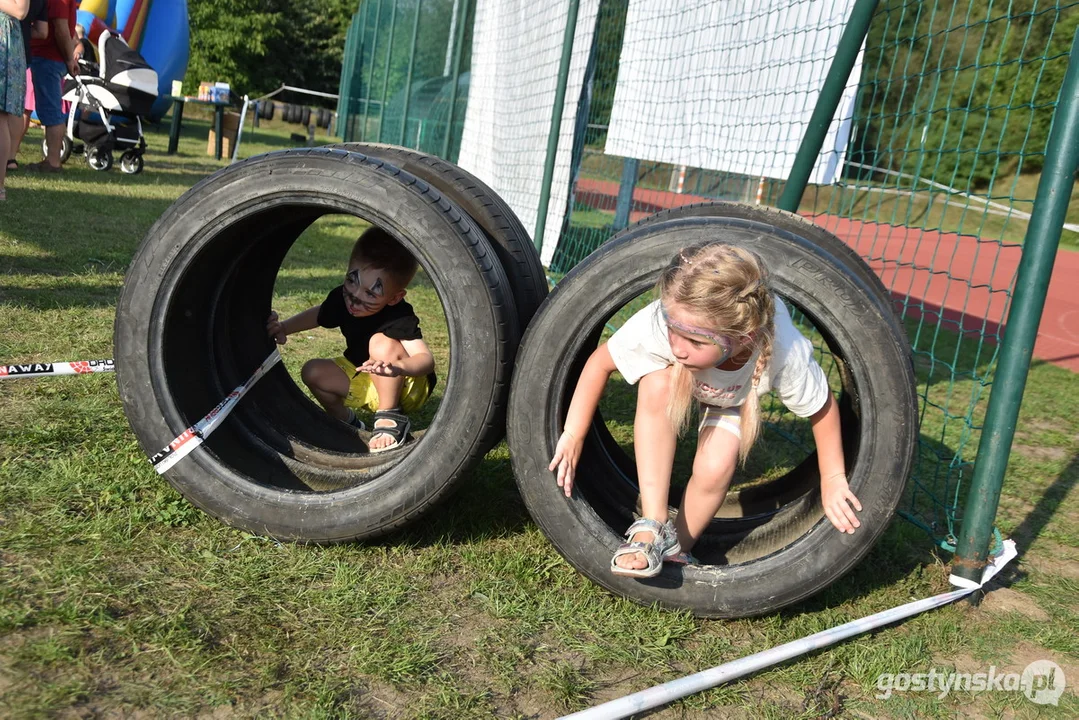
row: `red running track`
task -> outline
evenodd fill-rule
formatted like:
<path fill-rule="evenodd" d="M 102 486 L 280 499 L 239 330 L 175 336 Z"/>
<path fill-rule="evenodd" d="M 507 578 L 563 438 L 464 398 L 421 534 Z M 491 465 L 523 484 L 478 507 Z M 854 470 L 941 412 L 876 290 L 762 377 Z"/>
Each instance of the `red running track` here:
<path fill-rule="evenodd" d="M 934 323 L 941 319 L 955 329 L 982 335 L 997 343 L 1003 335 L 1008 296 L 1021 257 L 1021 246 L 936 231 L 857 221 L 830 215 L 816 215 L 808 218 L 837 235 L 864 257 L 895 296 L 900 307 L 909 317 L 924 317 Z M 1034 349 L 1034 358 L 1079 372 L 1079 253 L 1060 249 L 1057 256 Z M 658 210 L 707 201 L 705 197 L 636 188 L 631 223 Z M 597 209 L 613 210 L 618 192 L 618 183 L 580 178 L 575 199 Z"/>

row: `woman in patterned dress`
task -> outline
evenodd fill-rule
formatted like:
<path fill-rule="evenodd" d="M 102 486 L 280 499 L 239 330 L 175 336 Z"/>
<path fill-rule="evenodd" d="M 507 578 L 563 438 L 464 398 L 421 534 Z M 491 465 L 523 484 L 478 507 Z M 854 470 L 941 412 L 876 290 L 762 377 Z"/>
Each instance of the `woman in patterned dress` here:
<path fill-rule="evenodd" d="M 0 128 L 5 129 L 0 134 L 0 158 L 8 158 L 10 154 L 10 135 L 6 130 L 9 125 L 9 115 L 22 116 L 25 94 L 25 84 L 26 66 L 20 22 L 27 14 L 29 7 L 29 0 L 0 0 Z M 6 190 L 4 186 L 6 175 L 6 163 L 0 163 L 0 201 L 6 200 Z"/>

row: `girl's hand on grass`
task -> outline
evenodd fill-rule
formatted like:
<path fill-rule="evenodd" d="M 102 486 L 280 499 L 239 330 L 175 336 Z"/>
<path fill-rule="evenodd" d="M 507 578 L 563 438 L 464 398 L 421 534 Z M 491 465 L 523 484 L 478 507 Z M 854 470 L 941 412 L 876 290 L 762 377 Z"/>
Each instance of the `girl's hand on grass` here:
<path fill-rule="evenodd" d="M 357 371 L 385 377 L 393 377 L 403 375 L 404 371 L 400 368 L 390 363 L 382 361 L 373 361 L 369 360 L 357 368 Z"/>
<path fill-rule="evenodd" d="M 562 433 L 556 446 L 555 452 L 549 467 L 550 471 L 557 471 L 556 478 L 558 486 L 562 488 L 566 497 L 571 497 L 575 470 L 582 451 L 582 443 L 574 434 L 567 430 Z"/>
<path fill-rule="evenodd" d="M 821 493 L 824 512 L 833 525 L 841 532 L 853 534 L 856 528 L 860 527 L 860 523 L 854 511 L 861 511 L 862 507 L 856 496 L 850 491 L 847 479 L 845 474 L 840 473 L 823 479 L 821 483 Z"/>
<path fill-rule="evenodd" d="M 285 331 L 284 323 L 280 321 L 277 312 L 271 311 L 266 327 L 268 336 L 272 337 L 278 345 L 283 345 L 287 343 L 287 334 Z"/>

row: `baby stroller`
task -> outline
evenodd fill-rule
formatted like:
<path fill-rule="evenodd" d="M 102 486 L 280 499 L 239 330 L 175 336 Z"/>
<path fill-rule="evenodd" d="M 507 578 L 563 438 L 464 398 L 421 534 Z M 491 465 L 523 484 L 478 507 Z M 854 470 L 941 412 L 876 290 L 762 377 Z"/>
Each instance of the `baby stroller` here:
<path fill-rule="evenodd" d="M 148 115 L 158 94 L 158 75 L 137 52 L 129 47 L 122 37 L 104 30 L 97 41 L 100 65 L 80 59 L 82 75 L 65 77 L 63 98 L 71 102 L 67 125 L 67 146 L 77 139 L 84 141 L 87 163 L 95 170 L 104 171 L 113 167 L 113 149 L 123 149 L 120 159 L 120 168 L 125 173 L 136 174 L 142 171 L 146 145 L 142 130 L 142 116 Z"/>

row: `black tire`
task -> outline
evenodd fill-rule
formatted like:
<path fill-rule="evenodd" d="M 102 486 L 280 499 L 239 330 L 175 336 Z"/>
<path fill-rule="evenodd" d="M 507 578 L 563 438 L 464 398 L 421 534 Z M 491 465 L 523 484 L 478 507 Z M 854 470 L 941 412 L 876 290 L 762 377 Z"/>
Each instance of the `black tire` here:
<path fill-rule="evenodd" d="M 529 235 L 517 217 L 501 197 L 477 178 L 455 165 L 437 157 L 397 146 L 371 143 L 343 143 L 330 146 L 378 157 L 427 182 L 468 213 L 486 234 L 506 273 L 518 314 L 519 327 L 525 328 L 548 293 L 546 275 L 539 255 Z"/>
<path fill-rule="evenodd" d="M 86 156 L 87 162 L 92 169 L 99 171 L 108 171 L 113 166 L 113 154 L 109 149 L 103 148 L 92 147 L 87 150 Z"/>
<path fill-rule="evenodd" d="M 306 127 L 310 125 L 311 114 L 312 114 L 311 108 L 307 107 L 302 107 L 300 115 L 300 124 Z"/>
<path fill-rule="evenodd" d="M 329 127 L 332 113 L 324 108 L 319 108 L 317 112 L 317 126 L 324 129 Z"/>
<path fill-rule="evenodd" d="M 519 337 L 515 310 L 500 263 L 470 218 L 429 185 L 381 161 L 340 150 L 304 149 L 267 153 L 224 168 L 187 191 L 149 230 L 130 265 L 118 305 L 114 333 L 120 395 L 132 428 L 147 454 L 155 452 L 212 408 L 259 365 L 273 347 L 264 332 L 276 274 L 293 241 L 316 219 L 326 213 L 352 213 L 386 229 L 411 249 L 431 279 L 443 305 L 450 331 L 450 364 L 439 411 L 421 438 L 401 449 L 370 456 L 357 434 L 313 405 L 279 365 L 262 379 L 206 443 L 166 473 L 166 479 L 194 504 L 228 524 L 282 539 L 327 542 L 377 536 L 408 523 L 443 499 L 483 456 L 484 448 L 501 433 L 512 355 Z"/>
<path fill-rule="evenodd" d="M 805 238 L 846 266 L 868 287 L 881 306 L 889 311 L 890 322 L 901 335 L 905 335 L 905 330 L 890 292 L 877 275 L 857 252 L 835 235 L 799 215 L 767 206 L 758 206 L 726 201 L 715 201 L 678 207 L 656 213 L 640 220 L 633 227 L 687 217 L 717 217 L 740 218 L 772 225 Z"/>
<path fill-rule="evenodd" d="M 142 153 L 136 150 L 128 150 L 123 153 L 120 158 L 120 167 L 122 172 L 126 174 L 138 174 L 142 172 L 144 167 L 144 161 Z"/>
<path fill-rule="evenodd" d="M 827 258 L 810 239 L 769 225 L 739 218 L 707 217 L 654 222 L 628 229 L 580 263 L 557 285 L 531 323 L 517 357 L 506 431 L 518 486 L 531 515 L 561 554 L 577 569 L 602 586 L 642 604 L 657 603 L 705 617 L 739 617 L 769 612 L 814 594 L 851 569 L 884 531 L 902 496 L 918 442 L 917 399 L 906 337 L 898 336 L 870 289 L 843 265 Z M 846 402 L 841 404 L 850 485 L 862 503 L 861 528 L 852 536 L 835 531 L 819 507 L 819 477 L 814 463 L 804 462 L 786 475 L 731 497 L 693 551 L 707 564 L 678 570 L 668 563 L 658 577 L 643 581 L 614 576 L 609 570 L 610 559 L 631 519 L 637 493 L 631 460 L 612 442 L 601 420 L 594 421 L 579 464 L 573 498 L 566 500 L 547 468 L 580 370 L 612 314 L 653 285 L 660 271 L 683 246 L 716 239 L 753 248 L 770 268 L 774 290 L 813 321 L 841 365 Z"/>
<path fill-rule="evenodd" d="M 286 104 L 282 115 L 282 119 L 286 122 L 291 124 L 295 122 L 295 118 L 297 107 L 291 104 Z"/>
<path fill-rule="evenodd" d="M 70 138 L 65 135 L 62 140 L 60 156 L 60 160 L 61 164 L 66 163 L 72 152 L 72 142 Z M 43 138 L 41 148 L 43 157 L 47 157 L 48 153 L 48 143 L 46 139 Z"/>
<path fill-rule="evenodd" d="M 272 120 L 279 108 L 278 103 L 271 101 L 265 101 L 264 104 L 266 108 L 265 113 L 264 119 L 268 120 Z"/>

